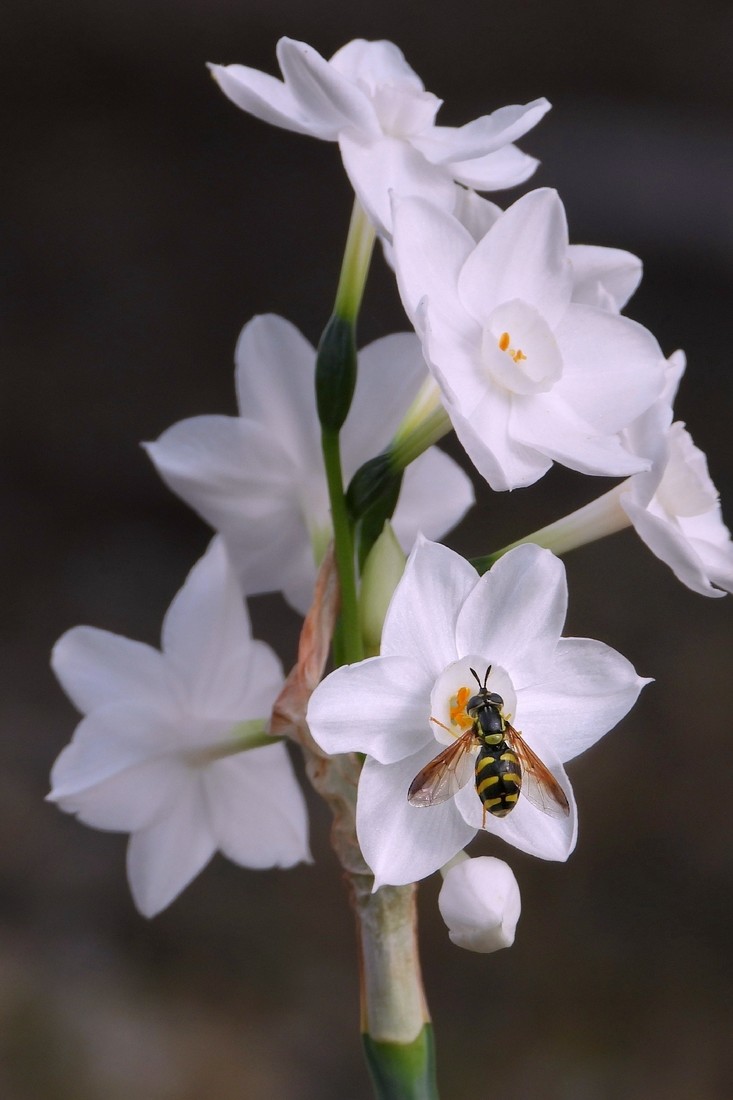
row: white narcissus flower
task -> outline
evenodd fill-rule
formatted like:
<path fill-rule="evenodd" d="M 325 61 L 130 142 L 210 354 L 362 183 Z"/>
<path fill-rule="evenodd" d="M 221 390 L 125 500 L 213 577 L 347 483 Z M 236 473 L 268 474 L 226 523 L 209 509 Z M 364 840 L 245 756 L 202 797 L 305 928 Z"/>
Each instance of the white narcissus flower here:
<path fill-rule="evenodd" d="M 599 641 L 561 637 L 568 597 L 563 563 L 548 551 L 529 545 L 509 552 L 480 579 L 470 563 L 443 546 L 419 539 L 388 610 L 383 630 L 381 656 L 335 670 L 315 690 L 306 715 L 313 737 L 327 753 L 357 751 L 367 754 L 358 789 L 357 834 L 365 858 L 375 875 L 375 886 L 405 884 L 425 877 L 451 860 L 483 828 L 521 849 L 542 858 L 565 860 L 575 845 L 577 825 L 575 800 L 562 764 L 590 747 L 628 712 L 644 683 L 625 658 Z M 408 803 L 407 792 L 418 773 L 466 728 L 465 700 L 477 691 L 471 668 L 483 675 L 490 665 L 487 689 L 502 696 L 504 713 L 561 786 L 570 807 L 566 816 L 544 814 L 522 793 L 510 814 L 500 818 L 485 814 L 471 774 L 456 795 L 439 804 L 421 807 Z"/>
<path fill-rule="evenodd" d="M 718 597 L 733 591 L 733 545 L 729 531 L 723 521 L 718 492 L 709 475 L 705 453 L 696 447 L 682 422 L 671 424 L 665 438 L 666 455 L 654 465 L 656 485 L 638 475 L 620 487 L 619 504 L 642 539 L 657 557 L 668 565 L 679 580 L 692 590 L 704 595 Z"/>
<path fill-rule="evenodd" d="M 619 505 L 639 535 L 656 556 L 666 563 L 681 582 L 700 594 L 717 597 L 733 591 L 733 546 L 729 532 L 723 521 L 717 490 L 709 475 L 706 456 L 693 442 L 683 423 L 672 423 L 672 406 L 678 385 L 685 368 L 685 355 L 680 350 L 670 357 L 664 394 L 658 403 L 636 422 L 628 432 L 629 446 L 636 451 L 654 456 L 651 470 L 634 476 L 617 488 Z"/>
<path fill-rule="evenodd" d="M 339 144 L 345 168 L 355 192 L 379 233 L 391 235 L 390 191 L 398 195 L 418 195 L 451 211 L 458 197 L 457 181 L 480 191 L 506 188 L 525 182 L 538 163 L 511 144 L 536 125 L 551 105 L 543 97 L 523 106 L 506 106 L 461 127 L 437 127 L 434 120 L 442 101 L 424 90 L 423 83 L 405 60 L 401 51 L 392 42 L 353 40 L 326 60 L 307 44 L 282 37 L 277 46 L 277 55 L 284 81 L 243 65 L 209 65 L 223 92 L 240 108 L 276 126 Z"/>
<path fill-rule="evenodd" d="M 618 434 L 653 404 L 662 390 L 664 358 L 655 339 L 644 327 L 608 309 L 609 298 L 622 300 L 632 281 L 627 277 L 611 292 L 612 279 L 605 279 L 603 306 L 598 306 L 597 256 L 570 253 L 564 206 L 554 190 L 543 189 L 527 194 L 497 218 L 477 244 L 471 233 L 454 217 L 417 198 L 402 199 L 395 203 L 394 261 L 399 287 L 406 310 L 421 336 L 425 358 L 442 391 L 442 400 L 459 438 L 476 467 L 494 489 L 505 490 L 534 483 L 556 461 L 586 474 L 627 475 L 649 467 L 649 461 L 629 452 Z"/>
<path fill-rule="evenodd" d="M 303 614 L 311 604 L 318 562 L 332 535 L 329 502 L 322 457 L 314 385 L 316 352 L 292 324 L 274 314 L 256 317 L 243 328 L 236 350 L 236 384 L 240 417 L 200 416 L 176 424 L 146 448 L 165 483 L 221 534 L 247 594 L 278 590 Z M 360 466 L 386 447 L 428 373 L 415 334 L 402 333 L 379 339 L 359 352 L 359 372 L 353 403 L 342 433 L 342 464 L 346 483 Z M 447 455 L 433 446 L 406 470 L 399 500 L 392 522 L 396 536 L 408 552 L 419 530 L 439 539 L 459 521 L 474 501 L 470 480 Z"/>
<path fill-rule="evenodd" d="M 548 547 L 556 553 L 562 553 L 631 526 L 657 557 L 671 568 L 677 578 L 694 592 L 711 597 L 719 597 L 733 590 L 733 541 L 723 521 L 718 492 L 709 475 L 705 455 L 694 443 L 682 422 L 672 423 L 672 405 L 678 384 L 685 367 L 685 355 L 678 350 L 667 362 L 665 387 L 661 398 L 624 433 L 629 450 L 652 457 L 651 469 L 632 476 L 596 500 L 522 540 Z"/>
<path fill-rule="evenodd" d="M 511 869 L 505 862 L 494 857 L 481 857 L 469 858 L 461 852 L 449 866 L 440 870 L 444 880 L 438 899 L 439 910 L 448 928 L 451 941 L 458 946 L 478 953 L 489 953 L 513 945 L 521 908 L 519 886 Z"/>
<path fill-rule="evenodd" d="M 127 857 L 128 878 L 135 904 L 143 915 L 152 916 L 167 906 L 219 851 L 238 864 L 252 868 L 287 867 L 309 858 L 305 803 L 283 743 L 265 744 L 242 752 L 243 730 L 265 724 L 283 681 L 280 663 L 267 644 L 253 640 L 243 598 L 221 542 L 217 538 L 189 575 L 167 612 L 162 629 L 162 651 L 94 627 L 77 627 L 64 634 L 53 650 L 52 666 L 62 686 L 84 717 L 53 767 L 49 799 L 94 828 L 131 833 Z"/>

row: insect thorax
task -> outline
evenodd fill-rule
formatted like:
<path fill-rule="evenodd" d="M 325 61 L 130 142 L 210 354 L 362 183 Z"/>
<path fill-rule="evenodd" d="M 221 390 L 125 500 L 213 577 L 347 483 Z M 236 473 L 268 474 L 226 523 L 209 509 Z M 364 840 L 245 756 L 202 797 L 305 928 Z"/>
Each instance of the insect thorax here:
<path fill-rule="evenodd" d="M 479 708 L 475 716 L 475 732 L 482 742 L 486 745 L 494 747 L 499 745 L 504 739 L 505 723 L 500 711 L 492 705 L 486 704 Z"/>

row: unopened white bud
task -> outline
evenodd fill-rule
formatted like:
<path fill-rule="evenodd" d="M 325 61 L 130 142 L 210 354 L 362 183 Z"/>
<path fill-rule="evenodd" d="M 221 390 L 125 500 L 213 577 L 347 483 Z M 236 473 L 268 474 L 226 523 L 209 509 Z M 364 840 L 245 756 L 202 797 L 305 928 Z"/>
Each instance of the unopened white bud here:
<path fill-rule="evenodd" d="M 480 953 L 489 953 L 512 945 L 521 909 L 519 887 L 511 868 L 501 860 L 493 857 L 476 857 L 453 862 L 443 871 L 444 881 L 438 900 L 441 914 L 448 928 L 450 940 L 458 946 Z"/>

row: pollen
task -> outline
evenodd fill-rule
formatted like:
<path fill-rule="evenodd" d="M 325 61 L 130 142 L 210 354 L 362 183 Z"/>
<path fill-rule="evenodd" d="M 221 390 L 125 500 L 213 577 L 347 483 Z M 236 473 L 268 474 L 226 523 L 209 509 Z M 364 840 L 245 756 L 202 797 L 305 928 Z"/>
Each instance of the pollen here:
<path fill-rule="evenodd" d="M 500 337 L 498 343 L 500 350 L 508 354 L 516 364 L 527 359 L 526 354 L 520 349 L 516 349 L 511 346 L 511 338 L 509 332 L 503 332 Z"/>
<path fill-rule="evenodd" d="M 464 731 L 472 727 L 473 721 L 466 711 L 466 706 L 471 694 L 469 687 L 461 687 L 458 691 L 456 695 L 451 698 L 450 703 L 450 720 L 453 725 L 457 725 Z"/>

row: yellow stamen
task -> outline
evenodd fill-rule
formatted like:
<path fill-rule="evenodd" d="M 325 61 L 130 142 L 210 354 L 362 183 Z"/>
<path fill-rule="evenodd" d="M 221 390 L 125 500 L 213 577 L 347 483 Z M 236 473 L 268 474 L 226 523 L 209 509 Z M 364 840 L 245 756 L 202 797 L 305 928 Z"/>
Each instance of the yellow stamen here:
<path fill-rule="evenodd" d="M 450 720 L 453 725 L 458 725 L 462 730 L 466 730 L 472 726 L 473 721 L 466 712 L 466 704 L 470 697 L 470 689 L 462 686 L 451 700 L 450 705 Z"/>
<path fill-rule="evenodd" d="M 520 349 L 515 349 L 511 347 L 511 340 L 509 332 L 503 332 L 499 338 L 498 345 L 501 351 L 506 352 L 513 360 L 516 363 L 527 359 L 526 354 Z"/>

